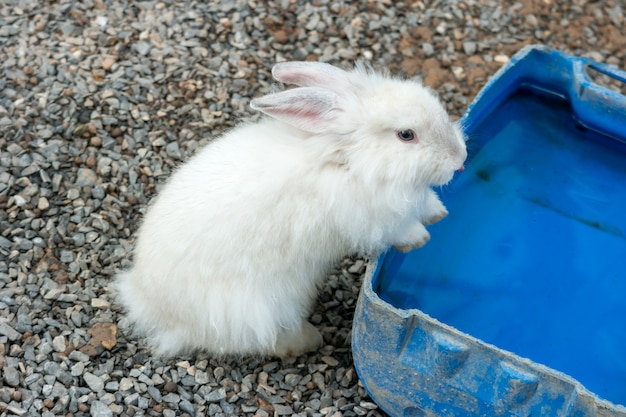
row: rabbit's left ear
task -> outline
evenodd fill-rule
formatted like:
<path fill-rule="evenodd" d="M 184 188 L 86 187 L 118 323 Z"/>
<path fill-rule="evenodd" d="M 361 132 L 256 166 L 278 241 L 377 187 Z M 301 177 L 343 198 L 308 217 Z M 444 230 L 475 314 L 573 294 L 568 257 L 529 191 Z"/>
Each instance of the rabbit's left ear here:
<path fill-rule="evenodd" d="M 273 78 L 281 82 L 303 86 L 318 86 L 333 89 L 344 86 L 348 83 L 349 78 L 347 72 L 341 69 L 325 63 L 317 62 L 301 62 L 296 61 L 292 62 L 277 63 L 272 69 Z"/>
<path fill-rule="evenodd" d="M 326 89 L 315 87 L 302 87 L 271 94 L 253 99 L 250 104 L 253 109 L 258 110 L 272 117 L 309 132 L 320 133 L 329 130 L 337 115 L 337 95 Z"/>

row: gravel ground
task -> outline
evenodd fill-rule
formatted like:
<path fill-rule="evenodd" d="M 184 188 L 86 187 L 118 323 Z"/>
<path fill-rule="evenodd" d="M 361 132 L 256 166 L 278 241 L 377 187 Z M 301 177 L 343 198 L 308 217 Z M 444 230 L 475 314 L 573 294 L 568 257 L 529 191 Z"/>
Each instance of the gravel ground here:
<path fill-rule="evenodd" d="M 323 288 L 311 320 L 322 329 L 326 344 L 319 352 L 285 362 L 262 358 L 217 359 L 201 355 L 163 362 L 152 357 L 142 341 L 129 334 L 123 315 L 107 290 L 114 272 L 129 265 L 134 233 L 147 204 L 174 168 L 215 136 L 245 117 L 259 117 L 248 110 L 249 99 L 271 88 L 270 66 L 278 60 L 318 60 L 349 66 L 357 58 L 395 73 L 420 78 L 438 91 L 453 115 L 459 116 L 492 74 L 525 44 L 541 43 L 626 68 L 626 31 L 621 0 L 557 2 L 553 0 L 494 1 L 290 0 L 207 1 L 35 0 L 0 0 L 0 415 L 125 416 L 136 415 L 383 416 L 359 384 L 350 353 L 351 320 L 365 261 L 356 257 L 336 266 Z"/>

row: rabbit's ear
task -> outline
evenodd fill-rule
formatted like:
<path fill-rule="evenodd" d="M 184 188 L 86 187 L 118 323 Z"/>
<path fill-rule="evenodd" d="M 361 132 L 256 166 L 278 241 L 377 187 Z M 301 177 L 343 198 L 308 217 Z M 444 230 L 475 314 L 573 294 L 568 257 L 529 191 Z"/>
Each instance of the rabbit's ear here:
<path fill-rule="evenodd" d="M 301 129 L 314 133 L 320 133 L 328 130 L 335 119 L 338 108 L 336 95 L 328 90 L 316 87 L 302 87 L 271 94 L 257 98 L 252 100 L 250 104 L 253 109 L 258 110 L 274 118 L 285 122 Z"/>
<path fill-rule="evenodd" d="M 324 86 L 330 88 L 347 85 L 348 81 L 348 72 L 329 64 L 317 62 L 286 62 L 276 64 L 272 69 L 272 76 L 278 81 L 285 83 L 294 84 L 300 86 Z"/>

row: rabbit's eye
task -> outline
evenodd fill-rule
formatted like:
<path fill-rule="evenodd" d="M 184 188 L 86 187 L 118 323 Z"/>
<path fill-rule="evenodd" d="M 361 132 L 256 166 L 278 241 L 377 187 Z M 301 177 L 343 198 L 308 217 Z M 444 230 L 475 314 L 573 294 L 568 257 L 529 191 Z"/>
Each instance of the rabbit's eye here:
<path fill-rule="evenodd" d="M 418 140 L 417 135 L 414 130 L 410 129 L 403 129 L 401 130 L 397 130 L 396 133 L 397 138 L 404 142 L 410 142 L 417 143 Z"/>

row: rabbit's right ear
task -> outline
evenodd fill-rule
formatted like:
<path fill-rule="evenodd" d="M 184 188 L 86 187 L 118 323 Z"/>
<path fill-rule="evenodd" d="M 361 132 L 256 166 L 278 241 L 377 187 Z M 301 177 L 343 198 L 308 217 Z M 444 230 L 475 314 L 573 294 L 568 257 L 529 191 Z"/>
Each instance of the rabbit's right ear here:
<path fill-rule="evenodd" d="M 271 94 L 253 99 L 250 104 L 253 109 L 258 110 L 272 117 L 309 132 L 320 133 L 329 130 L 337 115 L 338 105 L 337 95 L 330 91 L 319 87 L 302 87 Z"/>
<path fill-rule="evenodd" d="M 296 61 L 292 62 L 285 62 L 276 64 L 272 69 L 272 75 L 275 80 L 285 83 L 294 84 L 300 86 L 317 86 L 335 89 L 338 87 L 346 86 L 349 82 L 348 72 L 329 64 L 318 62 L 301 62 Z"/>

